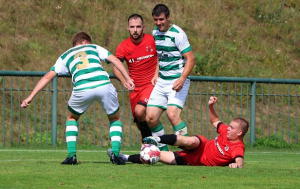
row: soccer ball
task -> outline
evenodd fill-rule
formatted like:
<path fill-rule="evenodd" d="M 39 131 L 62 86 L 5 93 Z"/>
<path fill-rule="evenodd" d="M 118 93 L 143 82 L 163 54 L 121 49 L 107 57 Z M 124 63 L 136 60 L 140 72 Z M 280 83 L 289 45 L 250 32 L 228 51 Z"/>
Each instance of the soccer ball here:
<path fill-rule="evenodd" d="M 158 147 L 154 145 L 150 144 L 143 144 L 142 149 L 141 147 L 140 158 L 143 163 L 150 164 L 154 164 L 158 162 L 160 157 L 160 151 Z"/>

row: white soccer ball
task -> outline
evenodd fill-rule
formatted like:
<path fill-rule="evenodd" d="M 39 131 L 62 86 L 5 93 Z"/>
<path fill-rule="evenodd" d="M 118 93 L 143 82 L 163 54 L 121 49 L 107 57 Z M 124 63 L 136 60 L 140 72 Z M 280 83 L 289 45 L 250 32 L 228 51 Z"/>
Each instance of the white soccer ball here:
<path fill-rule="evenodd" d="M 160 157 L 160 151 L 158 147 L 154 145 L 150 144 L 143 144 L 142 149 L 141 147 L 140 158 L 143 163 L 150 164 L 154 164 L 158 162 Z"/>

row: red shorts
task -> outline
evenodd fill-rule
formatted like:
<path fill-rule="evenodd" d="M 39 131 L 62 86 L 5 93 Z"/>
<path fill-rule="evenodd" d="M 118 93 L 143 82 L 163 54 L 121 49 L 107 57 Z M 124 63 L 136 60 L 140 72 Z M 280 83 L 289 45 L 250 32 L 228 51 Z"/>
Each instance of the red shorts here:
<path fill-rule="evenodd" d="M 201 163 L 201 157 L 204 151 L 205 146 L 207 141 L 207 137 L 206 139 L 205 137 L 200 135 L 196 135 L 197 139 L 198 137 L 200 141 L 200 145 L 196 148 L 191 150 L 189 150 L 183 147 L 183 151 L 176 151 L 175 153 L 179 155 L 184 161 L 184 164 L 187 165 L 191 165 L 196 166 L 205 165 Z"/>
<path fill-rule="evenodd" d="M 153 89 L 153 85 L 150 83 L 140 87 L 135 87 L 135 88 L 133 93 L 129 93 L 131 106 L 131 110 L 134 118 L 135 118 L 135 114 L 134 111 L 137 104 L 138 104 L 142 105 L 146 107 L 149 100 L 150 95 Z"/>

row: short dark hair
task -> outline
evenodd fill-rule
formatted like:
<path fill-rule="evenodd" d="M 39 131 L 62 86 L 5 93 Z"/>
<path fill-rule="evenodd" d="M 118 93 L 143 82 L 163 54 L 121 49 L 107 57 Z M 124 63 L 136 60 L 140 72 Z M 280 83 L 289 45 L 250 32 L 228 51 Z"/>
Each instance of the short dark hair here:
<path fill-rule="evenodd" d="M 170 12 L 167 6 L 163 4 L 157 4 L 154 8 L 152 12 L 152 16 L 159 16 L 163 13 L 164 13 L 166 18 L 170 15 Z"/>
<path fill-rule="evenodd" d="M 233 121 L 239 124 L 241 128 L 242 132 L 242 136 L 243 136 L 247 133 L 249 126 L 249 125 L 248 121 L 242 118 L 235 118 L 231 121 Z"/>
<path fill-rule="evenodd" d="M 81 43 L 86 40 L 87 41 L 90 43 L 92 42 L 92 39 L 87 33 L 83 32 L 79 32 L 75 34 L 72 39 L 73 47 L 76 46 L 76 45 Z"/>
<path fill-rule="evenodd" d="M 130 15 L 128 19 L 128 24 L 129 22 L 129 20 L 133 18 L 136 19 L 136 18 L 140 18 L 142 21 L 143 23 L 143 17 L 141 15 L 137 14 L 133 14 L 131 15 Z"/>

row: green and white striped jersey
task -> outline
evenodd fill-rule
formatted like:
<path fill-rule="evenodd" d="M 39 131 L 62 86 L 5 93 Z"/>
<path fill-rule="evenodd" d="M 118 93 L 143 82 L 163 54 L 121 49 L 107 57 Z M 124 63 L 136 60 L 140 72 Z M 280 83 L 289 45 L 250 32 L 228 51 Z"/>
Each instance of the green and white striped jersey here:
<path fill-rule="evenodd" d="M 86 45 L 82 45 L 74 47 L 70 49 L 61 55 L 57 60 L 55 64 L 50 70 L 55 71 L 57 75 L 61 75 L 69 73 L 72 75 L 72 81 L 74 85 L 73 90 L 82 90 L 89 89 L 108 84 L 110 83 L 109 75 L 103 68 L 100 61 L 104 61 L 108 64 L 107 57 L 112 54 L 105 49 L 97 45 L 93 44 Z"/>
<path fill-rule="evenodd" d="M 187 36 L 181 28 L 174 24 L 172 24 L 168 31 L 164 32 L 160 32 L 156 26 L 153 31 L 153 35 L 155 40 L 156 48 L 158 54 L 159 62 L 159 77 L 165 80 L 171 80 L 176 79 L 180 77 L 185 65 L 186 61 L 182 55 L 187 52 L 191 51 L 191 47 L 188 40 Z"/>

